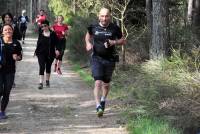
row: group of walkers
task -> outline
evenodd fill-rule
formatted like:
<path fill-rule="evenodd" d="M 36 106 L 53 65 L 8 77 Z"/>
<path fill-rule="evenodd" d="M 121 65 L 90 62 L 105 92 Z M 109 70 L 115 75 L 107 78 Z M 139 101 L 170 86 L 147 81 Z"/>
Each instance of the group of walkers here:
<path fill-rule="evenodd" d="M 60 75 L 62 74 L 61 69 L 62 60 L 64 53 L 66 41 L 66 38 L 68 34 L 69 27 L 68 25 L 63 23 L 64 19 L 65 18 L 61 15 L 59 15 L 56 17 L 56 21 L 51 27 L 50 25 L 45 14 L 44 15 L 44 10 L 40 10 L 40 14 L 37 16 L 36 21 L 38 25 L 38 30 L 39 34 L 36 48 L 35 53 L 36 57 L 37 55 L 39 66 L 39 77 L 40 75 L 39 84 L 39 89 L 43 89 L 44 77 L 44 73 L 46 70 L 46 87 L 49 87 L 50 85 L 50 81 L 51 67 L 54 60 L 55 58 L 54 72 L 56 72 Z"/>
<path fill-rule="evenodd" d="M 105 110 L 106 101 L 110 88 L 110 83 L 113 72 L 115 68 L 115 64 L 118 60 L 118 57 L 115 46 L 125 44 L 125 40 L 119 27 L 111 22 L 111 15 L 110 10 L 106 8 L 102 8 L 99 13 L 99 22 L 95 24 L 91 24 L 88 28 L 88 30 L 85 36 L 86 48 L 87 51 L 92 51 L 91 60 L 91 65 L 92 75 L 94 79 L 95 83 L 94 90 L 94 96 L 96 104 L 97 116 L 102 117 Z M 39 84 L 38 89 L 43 89 L 45 82 L 46 87 L 50 87 L 50 83 L 51 67 L 55 60 L 54 71 L 61 75 L 62 74 L 61 69 L 62 59 L 64 54 L 66 39 L 69 33 L 69 26 L 63 23 L 64 17 L 61 15 L 57 16 L 54 24 L 50 26 L 50 22 L 48 21 L 46 16 L 44 10 L 40 10 L 40 14 L 36 17 L 36 21 L 38 28 L 38 38 L 34 55 L 36 55 L 38 59 L 39 69 Z M 22 12 L 22 16 L 20 16 L 18 20 L 18 24 L 20 24 L 20 28 L 18 28 L 13 19 L 12 14 L 8 13 L 4 14 L 2 17 L 3 24 L 1 28 L 0 49 L 0 98 L 1 104 L 0 119 L 4 119 L 7 117 L 5 111 L 9 101 L 9 97 L 12 86 L 14 82 L 16 67 L 16 61 L 22 60 L 22 48 L 19 41 L 22 37 L 22 44 L 24 43 L 25 35 L 27 27 L 28 17 L 23 14 L 26 12 Z M 20 31 L 19 29 L 25 29 L 25 32 Z"/>
<path fill-rule="evenodd" d="M 9 101 L 10 92 L 13 87 L 14 83 L 16 68 L 16 61 L 22 60 L 22 48 L 21 43 L 24 44 L 27 26 L 29 20 L 27 16 L 25 16 L 25 10 L 23 10 L 22 15 L 18 17 L 18 19 L 9 12 L 2 14 L 2 24 L 0 28 L 0 86 L 0 100 L 1 104 L 0 119 L 4 119 L 7 117 L 5 111 Z M 39 84 L 38 89 L 43 89 L 44 77 L 44 73 L 46 70 L 46 87 L 50 87 L 50 82 L 51 66 L 55 58 L 55 65 L 54 71 L 61 75 L 62 74 L 61 70 L 61 66 L 62 60 L 64 53 L 66 41 L 66 37 L 68 34 L 68 29 L 69 29 L 67 24 L 63 24 L 64 19 L 62 15 L 57 16 L 56 23 L 51 26 L 50 25 L 45 14 L 44 10 L 40 10 L 40 14 L 36 17 L 36 21 L 38 28 L 38 38 L 36 48 L 34 54 L 38 57 L 39 71 Z"/>

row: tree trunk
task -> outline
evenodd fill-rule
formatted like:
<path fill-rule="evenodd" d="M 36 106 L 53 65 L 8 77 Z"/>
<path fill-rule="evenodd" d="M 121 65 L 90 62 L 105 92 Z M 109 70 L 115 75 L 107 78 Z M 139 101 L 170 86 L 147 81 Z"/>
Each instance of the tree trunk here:
<path fill-rule="evenodd" d="M 73 0 L 73 5 L 72 3 L 73 7 L 73 13 L 75 16 L 76 12 L 76 0 Z"/>
<path fill-rule="evenodd" d="M 200 39 L 200 22 L 199 24 L 200 20 L 200 1 L 198 0 L 194 0 L 193 7 L 194 7 L 193 10 L 193 18 L 192 16 L 193 20 L 192 23 L 193 21 L 192 28 L 193 26 L 192 30 L 193 28 L 193 32 L 195 35 L 195 37 L 198 41 L 199 43 Z"/>
<path fill-rule="evenodd" d="M 194 21 L 194 26 L 198 26 L 199 28 L 200 24 L 199 21 L 200 23 L 200 1 L 199 0 L 195 0 L 194 3 L 194 14 L 193 18 L 194 16 L 193 23 Z"/>
<path fill-rule="evenodd" d="M 167 53 L 167 48 L 169 44 L 169 28 L 168 11 L 168 2 L 165 0 L 152 0 L 152 11 L 153 21 L 152 38 L 152 44 L 150 48 L 150 59 L 161 59 L 165 57 Z"/>
<path fill-rule="evenodd" d="M 188 0 L 188 8 L 187 19 L 189 24 L 193 24 L 192 23 L 193 9 L 193 1 L 195 0 Z"/>
<path fill-rule="evenodd" d="M 146 9 L 147 23 L 148 34 L 148 38 L 149 46 L 148 44 L 149 48 L 150 48 L 152 44 L 152 38 L 151 40 L 152 30 L 152 0 L 146 0 Z"/>
<path fill-rule="evenodd" d="M 30 10 L 29 15 L 30 21 L 32 24 L 33 20 L 33 0 L 31 0 L 30 3 Z"/>

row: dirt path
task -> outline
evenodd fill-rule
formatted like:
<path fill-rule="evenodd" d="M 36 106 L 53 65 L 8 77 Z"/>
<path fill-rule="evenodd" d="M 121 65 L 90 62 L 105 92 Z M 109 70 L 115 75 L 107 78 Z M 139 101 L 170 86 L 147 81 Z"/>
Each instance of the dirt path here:
<path fill-rule="evenodd" d="M 92 91 L 79 77 L 79 76 L 70 70 L 70 66 L 66 63 L 64 65 L 63 75 L 61 76 L 57 75 L 56 73 L 52 73 L 51 81 L 51 87 L 46 89 L 46 87 L 42 90 L 37 90 L 38 82 L 38 69 L 37 58 L 33 56 L 33 52 L 35 48 L 36 39 L 28 38 L 25 43 L 23 47 L 24 52 L 24 56 L 23 60 L 17 64 L 16 83 L 16 87 L 12 90 L 9 104 L 7 110 L 8 119 L 0 121 L 0 133 L 9 134 L 126 134 L 125 130 L 117 123 L 119 119 L 118 116 L 119 116 L 117 111 L 112 109 L 111 105 L 108 104 L 108 107 L 103 118 L 96 117 L 93 98 Z"/>

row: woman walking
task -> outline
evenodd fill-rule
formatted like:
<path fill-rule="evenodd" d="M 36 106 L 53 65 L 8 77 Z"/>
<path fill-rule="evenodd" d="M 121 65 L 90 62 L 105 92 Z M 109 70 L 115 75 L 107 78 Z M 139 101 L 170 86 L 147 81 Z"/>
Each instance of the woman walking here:
<path fill-rule="evenodd" d="M 44 72 L 46 69 L 46 87 L 50 87 L 50 84 L 49 79 L 50 81 L 51 67 L 52 63 L 56 55 L 59 55 L 59 53 L 56 49 L 56 46 L 57 38 L 55 33 L 49 29 L 49 21 L 45 20 L 46 21 L 41 22 L 41 33 L 39 33 L 38 41 L 37 42 L 37 46 L 35 52 L 36 55 L 38 59 L 39 67 L 39 84 L 38 89 L 43 89 L 44 77 Z"/>
<path fill-rule="evenodd" d="M 14 30 L 11 24 L 4 24 L 2 28 L 2 31 L 3 37 L 0 38 L 0 98 L 1 104 L 0 119 L 4 119 L 7 117 L 5 111 L 9 101 L 9 98 L 12 87 L 14 80 L 15 73 L 16 69 L 15 63 L 17 62 L 15 61 L 20 61 L 22 58 L 22 48 L 20 44 L 17 40 L 13 39 L 13 34 Z"/>

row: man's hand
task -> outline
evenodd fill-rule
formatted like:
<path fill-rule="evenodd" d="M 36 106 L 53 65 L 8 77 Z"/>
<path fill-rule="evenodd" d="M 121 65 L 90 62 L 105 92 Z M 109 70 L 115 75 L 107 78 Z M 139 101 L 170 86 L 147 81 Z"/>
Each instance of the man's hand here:
<path fill-rule="evenodd" d="M 115 45 L 125 45 L 126 44 L 126 40 L 123 36 L 121 39 L 113 40 L 109 40 L 106 42 L 108 47 Z M 104 44 L 105 44 L 105 43 L 104 42 Z"/>
<path fill-rule="evenodd" d="M 112 47 L 110 46 L 116 45 L 116 40 L 108 40 L 110 39 L 106 40 L 106 42 L 104 44 L 105 48 Z"/>

